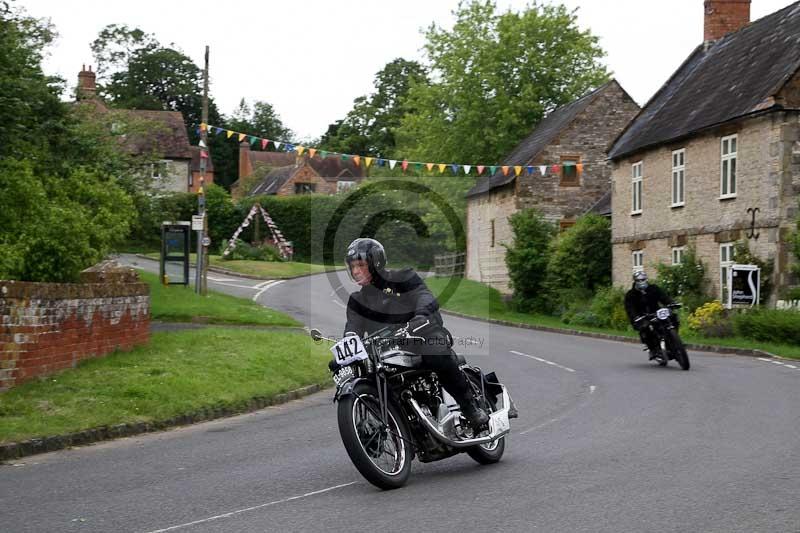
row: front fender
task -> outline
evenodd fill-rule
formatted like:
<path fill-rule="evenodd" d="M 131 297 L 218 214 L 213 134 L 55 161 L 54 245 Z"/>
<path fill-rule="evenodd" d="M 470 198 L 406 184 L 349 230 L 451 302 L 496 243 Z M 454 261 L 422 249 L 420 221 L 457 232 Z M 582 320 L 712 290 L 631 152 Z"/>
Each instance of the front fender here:
<path fill-rule="evenodd" d="M 335 402 L 341 399 L 350 395 L 355 395 L 354 389 L 358 384 L 362 382 L 367 383 L 372 383 L 367 378 L 359 377 L 350 380 L 338 387 L 333 400 Z"/>

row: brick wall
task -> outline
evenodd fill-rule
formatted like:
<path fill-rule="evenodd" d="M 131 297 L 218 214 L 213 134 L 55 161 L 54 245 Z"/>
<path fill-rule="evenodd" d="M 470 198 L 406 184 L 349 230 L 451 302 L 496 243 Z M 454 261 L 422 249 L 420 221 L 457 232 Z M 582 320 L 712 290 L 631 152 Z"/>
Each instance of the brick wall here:
<path fill-rule="evenodd" d="M 299 183 L 304 183 L 315 184 L 315 194 L 332 194 L 336 192 L 336 182 L 330 183 L 323 178 L 309 165 L 304 165 L 275 193 L 279 196 L 295 195 L 295 186 Z"/>
<path fill-rule="evenodd" d="M 773 301 L 778 292 L 793 282 L 790 273 L 791 258 L 786 241 L 795 221 L 800 190 L 800 118 L 797 113 L 773 113 L 699 135 L 684 141 L 642 152 L 616 162 L 612 176 L 612 203 L 613 281 L 615 285 L 628 286 L 632 272 L 631 251 L 638 247 L 644 250 L 645 269 L 653 275 L 657 262 L 671 264 L 671 239 L 683 234 L 697 249 L 698 257 L 706 264 L 712 295 L 719 293 L 719 243 L 747 240 L 752 252 L 764 259 L 775 261 Z M 720 199 L 720 138 L 737 133 L 737 193 L 735 198 Z M 671 205 L 672 150 L 685 149 L 685 203 L 677 207 Z M 642 161 L 642 214 L 631 215 L 631 165 Z M 760 233 L 759 239 L 746 239 L 752 220 L 747 208 L 758 208 L 755 230 Z"/>
<path fill-rule="evenodd" d="M 82 276 L 83 283 L 69 284 L 0 281 L 0 391 L 32 379 L 76 366 L 80 360 L 106 355 L 118 349 L 125 350 L 149 342 L 150 289 L 131 270 L 111 272 L 107 269 L 86 271 Z"/>

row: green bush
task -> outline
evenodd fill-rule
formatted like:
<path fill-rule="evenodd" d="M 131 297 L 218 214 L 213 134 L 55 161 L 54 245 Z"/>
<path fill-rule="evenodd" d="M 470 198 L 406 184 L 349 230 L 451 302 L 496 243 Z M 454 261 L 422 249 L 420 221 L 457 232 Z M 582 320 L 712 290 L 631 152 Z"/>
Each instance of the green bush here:
<path fill-rule="evenodd" d="M 760 341 L 766 341 L 774 343 L 800 345 L 800 311 L 791 310 L 756 309 L 742 312 L 734 316 L 734 330 L 737 335 Z"/>
<path fill-rule="evenodd" d="M 715 300 L 704 304 L 688 315 L 687 322 L 690 330 L 706 337 L 728 337 L 733 335 L 733 324 L 729 312 L 720 302 Z"/>
<path fill-rule="evenodd" d="M 600 287 L 609 285 L 611 280 L 611 231 L 610 222 L 607 218 L 596 215 L 587 215 L 579 218 L 576 224 L 561 233 L 552 241 L 550 255 L 548 259 L 546 285 L 550 291 L 556 291 L 562 288 L 583 288 L 593 291 Z"/>
<path fill-rule="evenodd" d="M 706 269 L 704 264 L 697 258 L 695 248 L 689 247 L 686 251 L 682 263 L 678 265 L 667 265 L 660 262 L 657 266 L 657 283 L 669 296 L 683 304 L 683 308 L 690 312 L 711 299 L 706 293 L 707 283 L 705 276 Z"/>
<path fill-rule="evenodd" d="M 546 270 L 549 259 L 550 249 L 550 242 L 555 232 L 554 226 L 545 220 L 539 211 L 533 209 L 526 209 L 513 214 L 509 220 L 513 232 L 514 238 L 512 245 L 507 245 L 506 262 L 509 271 L 510 283 L 513 293 L 512 305 L 518 310 L 524 312 L 543 309 L 546 305 L 546 299 L 544 293 L 544 284 L 546 277 Z"/>
<path fill-rule="evenodd" d="M 734 246 L 734 261 L 739 264 L 751 264 L 756 265 L 761 268 L 760 277 L 760 303 L 768 300 L 772 290 L 772 274 L 774 270 L 774 260 L 763 260 L 750 252 L 747 242 L 737 242 Z"/>
<path fill-rule="evenodd" d="M 786 291 L 784 297 L 781 299 L 788 300 L 800 300 L 800 286 L 796 286 L 791 288 Z"/>
<path fill-rule="evenodd" d="M 602 326 L 618 330 L 626 330 L 629 326 L 629 320 L 624 305 L 625 291 L 618 287 L 609 286 L 600 288 L 597 292 L 591 304 L 591 310 L 600 320 Z"/>
<path fill-rule="evenodd" d="M 221 256 L 225 260 L 250 260 L 257 261 L 278 262 L 283 260 L 275 247 L 267 244 L 253 245 L 236 238 L 236 243 L 235 247 L 231 248 L 227 256 Z M 221 253 L 227 246 L 227 241 L 223 240 L 220 247 Z"/>

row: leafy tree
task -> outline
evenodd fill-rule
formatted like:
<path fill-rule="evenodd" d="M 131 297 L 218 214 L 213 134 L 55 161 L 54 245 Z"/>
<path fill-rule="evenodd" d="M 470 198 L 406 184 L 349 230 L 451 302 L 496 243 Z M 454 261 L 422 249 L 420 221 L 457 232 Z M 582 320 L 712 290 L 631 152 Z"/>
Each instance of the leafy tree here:
<path fill-rule="evenodd" d="M 519 13 L 509 11 L 498 15 L 494 1 L 471 0 L 460 4 L 455 12 L 456 24 L 449 31 L 433 25 L 427 30 L 425 47 L 430 64 L 432 84 L 411 84 L 406 105 L 415 111 L 405 115 L 397 132 L 397 143 L 403 154 L 418 160 L 490 163 L 498 161 L 550 111 L 577 98 L 608 79 L 608 73 L 599 61 L 604 55 L 595 36 L 577 27 L 575 14 L 562 5 L 534 4 Z"/>
<path fill-rule="evenodd" d="M 406 97 L 412 85 L 419 83 L 428 84 L 425 68 L 417 62 L 398 58 L 386 64 L 376 75 L 374 83 L 375 93 L 355 98 L 353 109 L 342 119 L 331 125 L 320 141 L 320 147 L 327 150 L 345 153 L 390 157 L 394 154 L 396 146 L 395 133 L 404 115 L 411 111 L 406 102 Z"/>
<path fill-rule="evenodd" d="M 534 209 L 526 209 L 513 214 L 509 219 L 514 236 L 513 245 L 506 245 L 506 263 L 509 271 L 510 283 L 513 293 L 513 298 L 512 302 L 517 309 L 524 312 L 543 309 L 546 304 L 544 285 L 550 253 L 550 243 L 555 233 L 555 227 L 544 219 L 540 212 Z"/>

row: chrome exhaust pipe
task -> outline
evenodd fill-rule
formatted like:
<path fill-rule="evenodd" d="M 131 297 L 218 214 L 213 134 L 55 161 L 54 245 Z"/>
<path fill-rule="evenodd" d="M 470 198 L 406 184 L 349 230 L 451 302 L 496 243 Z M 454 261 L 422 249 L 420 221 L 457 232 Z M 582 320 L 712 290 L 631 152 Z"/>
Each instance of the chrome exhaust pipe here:
<path fill-rule="evenodd" d="M 510 428 L 508 425 L 508 412 L 510 403 L 508 394 L 503 386 L 503 405 L 502 409 L 490 414 L 490 435 L 472 439 L 454 440 L 443 434 L 440 430 L 423 411 L 415 399 L 409 395 L 406 399 L 412 407 L 420 420 L 422 421 L 434 437 L 443 443 L 455 448 L 464 448 L 482 444 L 490 443 L 502 437 L 510 432 Z M 505 419 L 505 423 L 499 422 Z"/>

